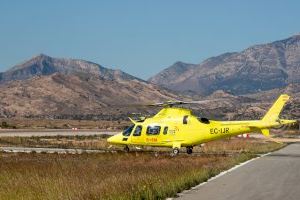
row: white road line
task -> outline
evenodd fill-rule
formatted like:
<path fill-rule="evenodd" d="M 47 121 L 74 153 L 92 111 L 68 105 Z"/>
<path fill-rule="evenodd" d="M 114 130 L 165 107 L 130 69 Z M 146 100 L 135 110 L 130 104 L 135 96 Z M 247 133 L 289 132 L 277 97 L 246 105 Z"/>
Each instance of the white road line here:
<path fill-rule="evenodd" d="M 105 150 L 101 150 L 83 149 L 76 149 L 68 148 L 70 149 L 54 148 L 43 148 L 35 147 L 37 148 L 25 147 L 0 147 L 0 152 L 4 152 L 9 153 L 11 152 L 16 153 L 30 153 L 34 152 L 39 153 L 51 153 L 68 154 L 72 154 L 91 153 L 101 153 L 110 152 L 114 152 L 116 151 L 110 150 L 111 151 Z"/>
<path fill-rule="evenodd" d="M 187 193 L 198 189 L 204 185 L 208 183 L 229 173 L 245 165 L 258 159 L 266 156 L 271 154 L 273 152 L 269 152 L 269 153 L 264 154 L 257 157 L 251 159 L 242 163 L 238 164 L 231 168 L 218 174 L 215 176 L 210 178 L 205 182 L 203 182 L 195 186 L 188 190 L 185 190 L 180 193 L 177 194 L 178 197 L 172 198 L 167 198 L 167 200 L 172 200 L 182 196 Z"/>

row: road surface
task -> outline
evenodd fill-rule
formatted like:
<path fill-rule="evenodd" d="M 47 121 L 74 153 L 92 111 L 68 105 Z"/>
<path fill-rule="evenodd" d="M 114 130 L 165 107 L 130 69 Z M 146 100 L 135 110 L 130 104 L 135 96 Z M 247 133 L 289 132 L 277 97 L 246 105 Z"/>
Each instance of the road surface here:
<path fill-rule="evenodd" d="M 4 152 L 25 153 L 29 153 L 33 152 L 40 153 L 55 153 L 68 154 L 72 154 L 91 153 L 99 153 L 112 152 L 110 153 L 117 152 L 114 150 L 108 150 L 110 149 L 102 150 L 98 150 L 80 149 L 74 149 L 70 148 L 66 149 L 60 148 L 56 148 L 30 147 L 0 147 L 0 152 Z"/>
<path fill-rule="evenodd" d="M 12 137 L 17 136 L 22 137 L 41 136 L 56 136 L 58 135 L 63 136 L 82 135 L 88 136 L 89 135 L 101 135 L 105 134 L 109 135 L 113 135 L 119 132 L 114 131 L 90 130 L 80 130 L 60 129 L 47 129 L 43 130 L 25 129 L 0 129 L 0 137 Z"/>
<path fill-rule="evenodd" d="M 250 162 L 226 174 L 186 192 L 179 194 L 180 197 L 176 200 L 207 200 L 211 199 L 216 200 L 281 200 L 300 200 L 300 143 L 294 143 L 280 150 L 263 157 Z"/>

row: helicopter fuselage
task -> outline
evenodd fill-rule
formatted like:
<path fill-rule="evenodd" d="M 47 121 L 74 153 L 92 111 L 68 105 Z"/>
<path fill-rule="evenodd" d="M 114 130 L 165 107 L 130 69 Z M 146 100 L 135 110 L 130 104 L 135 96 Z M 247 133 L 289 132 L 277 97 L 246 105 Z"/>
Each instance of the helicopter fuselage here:
<path fill-rule="evenodd" d="M 288 95 L 282 94 L 277 100 L 266 114 L 261 120 L 237 121 L 216 121 L 200 118 L 192 114 L 191 110 L 177 107 L 172 107 L 171 103 L 168 104 L 154 116 L 152 117 L 136 121 L 131 119 L 133 125 L 128 128 L 123 132 L 108 138 L 108 143 L 120 145 L 124 145 L 128 151 L 129 150 L 128 145 L 143 146 L 168 147 L 173 147 L 173 153 L 178 154 L 180 147 L 187 147 L 187 152 L 191 154 L 193 146 L 211 141 L 246 133 L 255 132 L 259 132 L 269 138 L 269 128 L 278 127 L 283 125 L 296 123 L 298 121 L 292 120 L 285 120 L 279 119 L 279 115 L 285 104 L 289 99 Z"/>
<path fill-rule="evenodd" d="M 254 126 L 260 123 L 260 120 L 254 121 L 214 121 L 197 117 L 192 114 L 190 110 L 182 108 L 164 108 L 153 117 L 140 122 L 131 120 L 134 124 L 125 131 L 114 136 L 109 139 L 108 142 L 113 144 L 130 145 L 145 146 L 168 147 L 176 148 L 185 147 L 190 147 L 211 141 L 227 137 L 239 135 L 239 134 L 251 132 L 257 130 Z M 249 125 L 253 125 L 252 129 Z"/>

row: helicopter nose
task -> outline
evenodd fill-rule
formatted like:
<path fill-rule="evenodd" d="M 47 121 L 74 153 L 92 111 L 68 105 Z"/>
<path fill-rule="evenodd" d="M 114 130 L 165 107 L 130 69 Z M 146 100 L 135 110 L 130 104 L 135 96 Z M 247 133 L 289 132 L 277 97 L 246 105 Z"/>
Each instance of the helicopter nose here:
<path fill-rule="evenodd" d="M 119 134 L 112 136 L 107 139 L 107 142 L 110 143 L 119 143 Z"/>
<path fill-rule="evenodd" d="M 114 139 L 113 137 L 115 136 L 112 136 L 108 138 L 107 141 L 108 143 L 112 143 Z"/>

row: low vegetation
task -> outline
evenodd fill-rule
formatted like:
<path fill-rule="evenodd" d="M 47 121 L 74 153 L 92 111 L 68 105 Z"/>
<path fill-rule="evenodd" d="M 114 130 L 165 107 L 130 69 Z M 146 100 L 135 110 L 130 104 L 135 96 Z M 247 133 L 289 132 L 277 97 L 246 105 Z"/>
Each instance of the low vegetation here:
<path fill-rule="evenodd" d="M 262 140 L 264 139 L 244 138 L 231 138 L 233 139 L 225 140 L 220 140 L 208 143 L 202 147 L 202 151 L 206 153 L 222 152 L 227 153 L 231 153 L 229 152 L 236 153 L 259 154 L 263 154 L 270 151 L 274 151 L 279 149 L 285 146 L 285 144 L 281 144 L 273 142 Z"/>
<path fill-rule="evenodd" d="M 257 153 L 262 153 L 275 150 L 282 147 L 283 145 L 271 142 L 263 142 L 259 140 L 249 139 L 233 139 L 213 142 L 204 145 L 202 149 L 196 148 L 195 151 L 202 151 L 208 153 L 192 155 L 181 154 L 173 158 L 167 154 L 158 154 L 138 152 L 125 153 L 82 154 L 78 155 L 58 154 L 16 153 L 0 153 L 0 199 L 116 199 L 163 199 L 167 197 L 175 196 L 179 192 L 200 183 L 221 172 L 239 163 L 257 156 Z M 96 140 L 105 141 L 101 138 L 95 138 L 96 136 L 72 138 L 68 137 L 55 139 L 56 141 L 69 139 L 75 141 L 94 141 Z M 232 154 L 226 154 L 226 152 L 240 152 Z M 23 140 L 18 144 L 24 144 Z M 49 137 L 43 139 L 54 139 Z"/>
<path fill-rule="evenodd" d="M 2 121 L 0 124 L 0 128 L 7 129 L 16 129 L 16 126 L 14 125 L 9 124 L 5 121 Z"/>
<path fill-rule="evenodd" d="M 300 129 L 298 128 L 299 129 L 294 129 L 286 130 L 282 131 L 284 130 L 277 130 L 273 131 L 274 136 L 280 138 L 282 137 L 287 138 L 297 138 L 297 137 L 299 138 L 300 133 Z"/>

